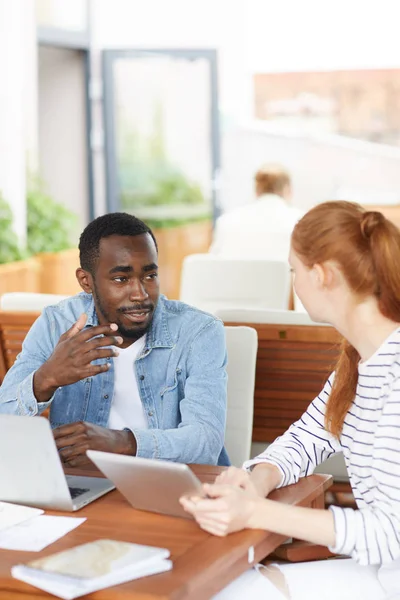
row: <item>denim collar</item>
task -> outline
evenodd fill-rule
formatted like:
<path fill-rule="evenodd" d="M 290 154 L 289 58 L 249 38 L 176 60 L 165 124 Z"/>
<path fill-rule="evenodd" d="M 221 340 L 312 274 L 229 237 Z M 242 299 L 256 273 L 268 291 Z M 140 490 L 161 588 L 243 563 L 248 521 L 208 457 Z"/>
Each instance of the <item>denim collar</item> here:
<path fill-rule="evenodd" d="M 164 295 L 160 295 L 155 312 L 154 311 L 153 319 L 146 337 L 146 345 L 145 349 L 160 348 L 171 348 L 175 345 L 170 334 L 168 323 L 168 317 L 165 302 L 167 299 Z"/>
<path fill-rule="evenodd" d="M 165 306 L 166 297 L 164 295 L 160 295 L 153 317 L 152 322 L 146 336 L 146 342 L 145 351 L 154 348 L 170 348 L 174 346 L 174 343 L 169 332 L 167 313 Z M 86 327 L 99 325 L 99 323 L 92 294 L 84 294 L 90 303 L 87 310 L 87 317 Z"/>

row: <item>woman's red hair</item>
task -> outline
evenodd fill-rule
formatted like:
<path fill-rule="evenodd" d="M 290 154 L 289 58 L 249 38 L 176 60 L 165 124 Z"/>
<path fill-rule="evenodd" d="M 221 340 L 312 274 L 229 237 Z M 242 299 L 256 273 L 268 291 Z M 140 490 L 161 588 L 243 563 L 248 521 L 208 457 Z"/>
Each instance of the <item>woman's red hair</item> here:
<path fill-rule="evenodd" d="M 400 231 L 378 211 L 367 211 L 358 204 L 344 201 L 333 201 L 320 204 L 313 208 L 296 224 L 292 236 L 292 247 L 303 263 L 310 268 L 316 264 L 321 264 L 327 261 L 335 261 L 355 296 L 362 300 L 369 296 L 375 296 L 382 315 L 395 322 L 400 322 Z M 344 339 L 341 353 L 336 366 L 334 382 L 326 409 L 325 427 L 338 438 L 342 430 L 344 419 L 354 400 L 358 377 L 358 364 L 360 357 L 356 349 Z"/>

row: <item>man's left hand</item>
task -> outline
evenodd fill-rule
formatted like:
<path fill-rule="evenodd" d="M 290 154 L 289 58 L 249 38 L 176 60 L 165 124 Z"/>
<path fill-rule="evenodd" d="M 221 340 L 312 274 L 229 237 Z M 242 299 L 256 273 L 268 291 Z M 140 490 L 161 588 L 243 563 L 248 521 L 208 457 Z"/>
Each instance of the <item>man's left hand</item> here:
<path fill-rule="evenodd" d="M 125 430 L 120 431 L 106 428 L 86 422 L 77 422 L 58 427 L 53 430 L 54 438 L 62 460 L 67 465 L 73 467 L 79 467 L 93 464 L 86 455 L 86 450 L 90 449 L 108 452 L 131 455 L 136 455 L 137 447 L 136 440 L 132 432 Z"/>

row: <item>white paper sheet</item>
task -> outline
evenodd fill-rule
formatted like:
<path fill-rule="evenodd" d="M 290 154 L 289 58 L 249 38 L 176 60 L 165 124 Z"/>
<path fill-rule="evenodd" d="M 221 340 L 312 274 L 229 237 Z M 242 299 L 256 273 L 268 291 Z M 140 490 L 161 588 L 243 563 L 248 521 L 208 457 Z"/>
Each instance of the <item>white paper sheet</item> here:
<path fill-rule="evenodd" d="M 40 551 L 65 535 L 77 527 L 86 520 L 85 518 L 63 517 L 44 515 L 40 515 L 0 532 L 0 548 L 3 549 L 25 551 Z"/>
<path fill-rule="evenodd" d="M 45 512 L 41 509 L 24 506 L 6 502 L 0 501 L 0 531 L 32 518 L 41 514 Z"/>

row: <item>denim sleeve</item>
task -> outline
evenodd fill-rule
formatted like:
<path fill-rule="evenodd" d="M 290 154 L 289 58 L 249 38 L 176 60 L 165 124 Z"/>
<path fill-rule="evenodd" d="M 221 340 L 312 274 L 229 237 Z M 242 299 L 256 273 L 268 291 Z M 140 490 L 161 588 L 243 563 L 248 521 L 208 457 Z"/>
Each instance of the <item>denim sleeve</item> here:
<path fill-rule="evenodd" d="M 38 403 L 33 392 L 33 377 L 35 372 L 49 357 L 53 351 L 54 347 L 51 340 L 51 326 L 48 312 L 46 308 L 32 326 L 23 343 L 22 350 L 19 354 L 14 364 L 7 373 L 0 388 L 0 414 L 28 415 L 33 416 L 42 412 L 51 404 L 52 398 L 48 402 Z"/>
<path fill-rule="evenodd" d="M 180 402 L 179 408 L 181 421 L 176 429 L 165 429 L 133 430 L 137 443 L 137 457 L 158 458 L 184 463 L 217 464 L 224 442 L 227 400 L 227 383 L 226 366 L 227 360 L 224 328 L 222 321 L 214 320 L 207 323 L 194 338 L 188 349 L 187 362 L 187 376 L 185 384 L 184 397 Z"/>

